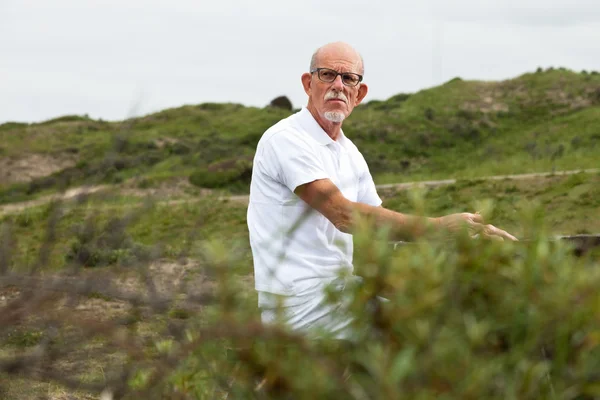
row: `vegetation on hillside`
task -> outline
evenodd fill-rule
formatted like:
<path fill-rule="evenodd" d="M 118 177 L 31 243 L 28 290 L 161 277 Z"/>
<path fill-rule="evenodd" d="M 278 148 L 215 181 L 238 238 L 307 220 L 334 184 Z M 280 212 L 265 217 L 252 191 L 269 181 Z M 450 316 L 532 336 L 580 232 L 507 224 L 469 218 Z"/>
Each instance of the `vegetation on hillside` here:
<path fill-rule="evenodd" d="M 12 268 L 27 269 L 36 261 L 46 236 L 44 228 L 52 224 L 54 242 L 47 254 L 45 270 L 61 270 L 74 261 L 90 267 L 142 261 L 141 255 L 149 251 L 170 259 L 177 259 L 179 255 L 200 247 L 203 240 L 235 241 L 245 246 L 247 253 L 246 273 L 251 273 L 246 222 L 246 203 L 219 199 L 215 196 L 202 197 L 188 196 L 178 200 L 132 196 L 116 190 L 78 198 L 64 204 L 53 202 L 0 217 L 0 225 L 10 228 L 15 241 L 12 247 Z M 452 185 L 420 191 L 427 206 L 423 211 L 414 208 L 412 191 L 388 189 L 380 192 L 386 208 L 406 213 L 423 213 L 433 216 L 466 211 L 482 211 L 487 220 L 521 238 L 525 237 L 520 216 L 525 210 L 537 206 L 544 210 L 548 231 L 555 235 L 570 235 L 600 232 L 600 220 L 594 216 L 600 215 L 600 174 L 582 174 L 567 176 L 552 176 L 531 180 L 518 180 L 488 181 L 464 180 Z M 61 204 L 59 214 L 53 214 L 57 204 Z"/>
<path fill-rule="evenodd" d="M 412 94 L 400 94 L 383 101 L 370 101 L 358 107 L 343 127 L 364 154 L 378 183 L 447 177 L 475 177 L 487 175 L 597 167 L 600 136 L 597 125 L 600 120 L 600 75 L 552 69 L 528 74 L 503 82 L 474 82 L 455 79 L 441 86 Z M 120 122 L 99 121 L 77 116 L 67 116 L 37 124 L 6 123 L 0 127 L 0 167 L 10 168 L 9 160 L 25 160 L 34 153 L 74 160 L 71 166 L 24 183 L 0 175 L 0 203 L 19 201 L 44 193 L 75 185 L 106 183 L 136 182 L 145 187 L 153 187 L 166 180 L 183 178 L 200 187 L 223 188 L 239 192 L 247 191 L 255 147 L 262 133 L 275 122 L 289 115 L 290 111 L 275 107 L 257 108 L 233 104 L 206 103 L 195 106 L 186 106 Z"/>

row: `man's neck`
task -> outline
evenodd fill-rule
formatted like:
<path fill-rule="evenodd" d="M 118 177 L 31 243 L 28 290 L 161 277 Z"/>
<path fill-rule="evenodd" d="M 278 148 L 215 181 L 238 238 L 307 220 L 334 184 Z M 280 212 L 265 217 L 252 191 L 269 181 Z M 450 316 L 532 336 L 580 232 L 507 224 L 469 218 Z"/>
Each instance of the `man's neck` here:
<path fill-rule="evenodd" d="M 325 118 L 320 116 L 318 112 L 310 105 L 306 107 L 313 117 L 330 138 L 335 141 L 340 137 L 341 128 L 342 126 L 342 122 L 338 123 L 331 122 Z"/>

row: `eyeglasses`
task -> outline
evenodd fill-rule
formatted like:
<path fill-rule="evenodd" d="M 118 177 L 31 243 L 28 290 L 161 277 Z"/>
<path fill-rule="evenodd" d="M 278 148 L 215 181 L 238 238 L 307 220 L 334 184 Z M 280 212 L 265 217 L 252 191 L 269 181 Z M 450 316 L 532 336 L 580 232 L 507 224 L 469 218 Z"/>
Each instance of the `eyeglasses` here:
<path fill-rule="evenodd" d="M 317 68 L 309 72 L 312 73 L 318 72 L 318 78 L 322 81 L 328 83 L 334 82 L 338 75 L 342 76 L 341 77 L 342 83 L 346 86 L 353 87 L 359 84 L 362 80 L 364 76 L 354 73 L 340 73 L 334 70 L 326 68 Z"/>

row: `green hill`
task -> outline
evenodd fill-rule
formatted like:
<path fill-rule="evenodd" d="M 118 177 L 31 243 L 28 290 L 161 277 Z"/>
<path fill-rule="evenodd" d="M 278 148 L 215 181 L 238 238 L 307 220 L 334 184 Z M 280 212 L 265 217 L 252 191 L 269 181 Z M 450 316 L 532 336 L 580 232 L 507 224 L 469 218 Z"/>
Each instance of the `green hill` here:
<path fill-rule="evenodd" d="M 600 150 L 600 73 L 577 73 L 564 69 L 550 69 L 522 75 L 514 79 L 501 82 L 464 81 L 456 78 L 440 86 L 412 94 L 399 94 L 384 101 L 371 101 L 359 106 L 344 125 L 345 132 L 363 152 L 378 183 L 449 177 L 471 178 L 486 175 L 597 167 Z M 78 116 L 67 116 L 35 124 L 7 123 L 0 126 L 0 203 L 23 200 L 70 186 L 86 184 L 115 184 L 127 181 L 144 188 L 153 187 L 170 180 L 188 180 L 200 187 L 220 187 L 239 192 L 247 191 L 253 153 L 259 137 L 268 127 L 291 113 L 282 109 L 246 107 L 236 104 L 205 104 L 185 106 L 119 122 L 109 122 Z"/>

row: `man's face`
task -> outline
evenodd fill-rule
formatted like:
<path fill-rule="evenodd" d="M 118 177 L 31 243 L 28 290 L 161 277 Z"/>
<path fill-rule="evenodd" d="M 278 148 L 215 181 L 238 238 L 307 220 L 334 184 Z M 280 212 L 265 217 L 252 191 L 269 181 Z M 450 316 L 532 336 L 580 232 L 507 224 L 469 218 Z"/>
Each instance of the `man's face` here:
<path fill-rule="evenodd" d="M 329 51 L 319 57 L 317 68 L 323 68 L 327 70 L 321 70 L 321 79 L 318 72 L 304 74 L 302 79 L 305 90 L 309 97 L 309 108 L 313 108 L 320 117 L 334 123 L 340 123 L 351 114 L 354 107 L 360 103 L 367 93 L 367 86 L 361 82 L 354 86 L 349 85 L 351 76 L 347 76 L 344 84 L 342 75 L 337 75 L 332 82 L 328 82 L 336 73 L 346 73 L 361 74 L 361 62 L 358 55 L 346 52 Z"/>

